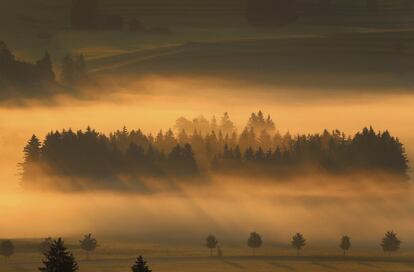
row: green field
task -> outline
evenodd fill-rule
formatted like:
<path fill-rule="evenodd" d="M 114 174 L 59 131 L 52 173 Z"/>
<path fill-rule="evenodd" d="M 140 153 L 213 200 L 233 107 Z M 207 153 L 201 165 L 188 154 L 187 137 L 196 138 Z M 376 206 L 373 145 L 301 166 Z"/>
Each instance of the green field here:
<path fill-rule="evenodd" d="M 362 272 L 379 271 L 383 272 L 414 271 L 414 252 L 403 252 L 390 256 L 384 254 L 378 249 L 371 248 L 360 250 L 351 251 L 347 257 L 341 256 L 341 251 L 329 247 L 324 250 L 310 249 L 304 249 L 301 257 L 295 256 L 295 251 L 286 246 L 265 246 L 257 251 L 256 256 L 251 256 L 251 251 L 246 247 L 233 245 L 223 246 L 224 257 L 208 257 L 209 251 L 201 246 L 191 246 L 171 244 L 167 245 L 134 243 L 128 242 L 121 243 L 103 242 L 96 252 L 87 257 L 85 253 L 80 251 L 74 243 L 68 245 L 68 249 L 72 249 L 80 265 L 80 271 L 88 272 L 109 271 L 117 272 L 130 271 L 130 267 L 133 263 L 136 256 L 142 254 L 147 258 L 151 268 L 157 272 L 194 272 L 208 272 L 217 271 L 226 272 L 249 271 L 265 272 L 276 271 L 351 271 Z M 36 271 L 40 264 L 41 256 L 34 241 L 21 240 L 17 242 L 16 248 L 18 252 L 5 263 L 1 263 L 0 272 Z"/>
<path fill-rule="evenodd" d="M 33 61 L 41 57 L 46 49 L 51 53 L 57 74 L 59 74 L 61 58 L 69 52 L 85 55 L 91 72 L 100 75 L 115 74 L 148 75 L 208 76 L 233 80 L 241 78 L 255 82 L 271 84 L 275 86 L 288 86 L 314 88 L 338 88 L 387 89 L 410 90 L 413 84 L 414 58 L 414 30 L 411 17 L 404 15 L 397 0 L 383 1 L 383 10 L 378 14 L 368 14 L 355 1 L 335 2 L 339 12 L 333 16 L 320 18 L 304 16 L 296 23 L 282 28 L 256 29 L 246 23 L 243 13 L 245 2 L 240 0 L 225 1 L 209 0 L 197 2 L 182 0 L 173 3 L 164 0 L 150 1 L 138 1 L 124 0 L 120 1 L 102 0 L 101 7 L 108 12 L 119 13 L 125 18 L 139 18 L 149 27 L 158 26 L 170 28 L 172 32 L 168 34 L 146 32 L 132 33 L 125 29 L 120 31 L 74 31 L 69 28 L 69 1 L 33 0 L 8 1 L 0 2 L 0 35 L 19 58 Z M 50 33 L 50 39 L 40 39 L 38 34 L 44 32 Z M 306 14 L 306 1 L 301 4 L 301 13 Z"/>

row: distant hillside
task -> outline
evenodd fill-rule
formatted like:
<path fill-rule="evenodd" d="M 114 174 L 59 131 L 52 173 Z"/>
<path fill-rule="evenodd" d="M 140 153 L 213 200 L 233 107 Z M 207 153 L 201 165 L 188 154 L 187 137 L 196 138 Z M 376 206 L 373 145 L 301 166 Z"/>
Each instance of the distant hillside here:
<path fill-rule="evenodd" d="M 185 23 L 189 22 L 210 23 L 245 23 L 245 16 L 247 0 L 200 0 L 196 1 L 192 0 L 115 0 L 100 0 L 101 7 L 107 12 L 119 14 L 127 18 L 135 17 L 144 18 L 149 21 L 163 23 Z M 325 1 L 317 0 L 296 0 L 298 12 L 301 16 L 301 21 L 307 23 L 342 24 L 382 25 L 397 24 L 399 25 L 413 23 L 414 19 L 412 18 L 413 8 L 409 8 L 411 0 L 377 0 L 378 6 L 373 10 L 368 0 L 330 0 Z"/>
<path fill-rule="evenodd" d="M 157 25 L 192 24 L 187 26 L 196 26 L 200 24 L 234 26 L 246 24 L 245 14 L 247 0 L 115 0 L 97 0 L 103 12 L 111 14 L 119 14 L 126 19 L 133 18 L 138 18 L 149 24 Z M 296 0 L 298 11 L 300 15 L 300 23 L 313 24 L 335 24 L 371 26 L 408 25 L 414 25 L 413 8 L 407 8 L 414 0 L 378 0 L 378 10 L 374 12 L 367 7 L 367 0 Z M 0 21 L 11 22 L 16 20 L 27 26 L 32 26 L 38 24 L 52 24 L 56 26 L 69 26 L 69 20 L 70 0 L 2 0 L 0 4 Z M 330 2 L 328 9 L 323 7 L 322 3 Z"/>

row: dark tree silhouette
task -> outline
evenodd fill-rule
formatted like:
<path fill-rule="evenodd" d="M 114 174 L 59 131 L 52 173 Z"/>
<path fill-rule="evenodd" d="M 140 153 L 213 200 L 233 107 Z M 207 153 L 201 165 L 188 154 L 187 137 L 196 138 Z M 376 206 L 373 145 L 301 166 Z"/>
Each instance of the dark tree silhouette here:
<path fill-rule="evenodd" d="M 300 254 L 300 250 L 306 245 L 306 241 L 301 233 L 298 233 L 292 237 L 292 239 L 291 243 L 293 247 L 297 250 L 297 256 L 301 255 Z"/>
<path fill-rule="evenodd" d="M 72 253 L 65 248 L 63 240 L 59 238 L 53 242 L 48 252 L 44 253 L 45 257 L 43 261 L 42 259 L 43 267 L 39 267 L 39 271 L 44 272 L 73 272 L 78 271 L 78 265 Z"/>
<path fill-rule="evenodd" d="M 75 57 L 70 54 L 68 54 L 63 58 L 61 71 L 62 83 L 69 87 L 73 86 L 77 84 L 84 83 L 87 81 L 87 69 L 84 56 L 83 54 L 78 55 L 80 56 Z"/>
<path fill-rule="evenodd" d="M 382 241 L 381 246 L 384 252 L 389 252 L 389 253 L 398 251 L 402 242 L 397 238 L 397 234 L 393 231 L 387 231 Z"/>
<path fill-rule="evenodd" d="M 256 132 L 260 132 L 265 131 L 268 133 L 273 133 L 275 130 L 275 125 L 270 115 L 268 115 L 265 119 L 265 117 L 262 111 L 260 111 L 256 114 L 257 113 L 252 113 L 250 118 L 246 127 L 246 130 L 250 130 L 252 129 Z"/>
<path fill-rule="evenodd" d="M 247 244 L 252 250 L 253 257 L 255 254 L 255 250 L 261 247 L 263 243 L 262 237 L 256 232 L 252 232 L 249 237 L 247 241 Z"/>
<path fill-rule="evenodd" d="M 215 249 L 217 247 L 218 243 L 218 241 L 214 235 L 210 234 L 206 239 L 206 246 L 209 250 L 210 248 L 210 256 L 214 255 L 213 254 L 213 249 Z"/>
<path fill-rule="evenodd" d="M 4 256 L 5 258 L 6 263 L 7 261 L 7 259 L 14 254 L 15 250 L 14 246 L 11 240 L 5 240 L 0 243 L 0 255 Z"/>
<path fill-rule="evenodd" d="M 7 97 L 7 95 L 11 96 L 15 92 L 26 97 L 32 97 L 36 96 L 49 95 L 49 87 L 56 85 L 55 78 L 52 66 L 52 61 L 47 51 L 41 59 L 34 63 L 18 60 L 7 46 L 6 43 L 0 40 L 0 88 L 2 88 L 1 98 Z M 11 87 L 15 91 L 10 93 L 7 90 Z"/>
<path fill-rule="evenodd" d="M 196 130 L 190 133 L 183 128 L 177 136 L 170 129 L 165 133 L 161 131 L 154 138 L 151 134 L 146 135 L 140 130 L 129 131 L 125 128 L 106 135 L 89 128 L 84 131 L 73 132 L 72 130 L 55 131 L 46 135 L 42 142 L 34 135 L 24 149 L 24 161 L 21 165 L 23 172 L 22 176 L 24 184 L 43 184 L 45 175 L 66 177 L 64 186 L 73 189 L 78 189 L 76 182 L 69 182 L 75 178 L 87 178 L 89 187 L 123 186 L 125 179 L 120 183 L 120 177 L 128 179 L 132 184 L 142 188 L 139 177 L 177 177 L 188 179 L 212 172 L 244 176 L 249 175 L 270 177 L 274 178 L 302 174 L 319 171 L 334 175 L 345 175 L 357 172 L 388 174 L 393 180 L 406 181 L 408 177 L 408 159 L 403 145 L 398 138 L 392 136 L 388 131 L 376 132 L 371 128 L 366 128 L 350 137 L 337 130 L 331 132 L 325 131 L 321 134 L 298 135 L 292 136 L 289 132 L 282 136 L 278 131 L 273 135 L 264 130 L 257 135 L 253 126 L 263 127 L 271 118 L 264 118 L 261 112 L 253 114 L 249 122 L 250 126 L 239 135 L 234 132 L 230 135 L 212 131 L 202 135 Z M 200 127 L 221 126 L 200 117 L 197 122 L 190 124 Z M 76 65 L 78 70 L 82 70 L 82 65 Z"/>
<path fill-rule="evenodd" d="M 153 272 L 149 268 L 146 261 L 144 260 L 142 256 L 139 256 L 136 261 L 134 265 L 131 268 L 132 272 Z"/>
<path fill-rule="evenodd" d="M 95 251 L 98 246 L 98 243 L 96 239 L 92 237 L 92 234 L 90 233 L 86 235 L 84 235 L 84 239 L 80 241 L 80 245 L 82 249 L 86 251 L 87 255 L 88 259 L 89 258 L 89 254 L 94 251 Z"/>
<path fill-rule="evenodd" d="M 36 62 L 37 69 L 39 74 L 39 78 L 46 81 L 51 82 L 55 81 L 55 76 L 52 65 L 52 61 L 50 56 L 48 52 L 45 52 L 45 54 L 43 58 Z"/>
<path fill-rule="evenodd" d="M 50 251 L 50 249 L 53 244 L 53 239 L 50 237 L 46 238 L 39 244 L 39 249 L 41 253 L 46 254 Z"/>
<path fill-rule="evenodd" d="M 343 250 L 343 253 L 345 257 L 347 251 L 351 248 L 351 238 L 348 236 L 343 236 L 341 240 L 340 248 Z"/>

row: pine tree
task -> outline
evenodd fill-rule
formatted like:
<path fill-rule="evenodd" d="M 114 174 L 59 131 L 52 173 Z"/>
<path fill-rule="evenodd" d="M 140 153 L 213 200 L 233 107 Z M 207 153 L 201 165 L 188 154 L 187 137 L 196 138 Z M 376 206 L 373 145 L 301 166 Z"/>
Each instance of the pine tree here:
<path fill-rule="evenodd" d="M 134 265 L 131 268 L 132 272 L 153 272 L 149 268 L 146 261 L 144 260 L 142 256 L 139 256 L 136 261 Z"/>
<path fill-rule="evenodd" d="M 39 244 L 39 249 L 41 253 L 46 254 L 50 251 L 50 249 L 53 244 L 53 239 L 50 237 L 46 238 Z"/>
<path fill-rule="evenodd" d="M 72 86 L 75 83 L 76 79 L 76 74 L 75 63 L 71 54 L 67 54 L 64 58 L 62 62 L 62 66 L 61 71 L 62 69 L 62 75 L 61 75 L 63 83 L 68 86 Z"/>
<path fill-rule="evenodd" d="M 55 76 L 52 63 L 51 58 L 48 52 L 46 51 L 43 58 L 36 63 L 36 64 L 40 79 L 51 82 L 55 80 Z"/>
<path fill-rule="evenodd" d="M 54 241 L 49 250 L 45 255 L 45 259 L 43 261 L 42 259 L 43 267 L 39 267 L 39 271 L 44 272 L 73 272 L 78 271 L 78 265 L 72 253 L 65 248 L 63 240 L 60 238 Z"/>
<path fill-rule="evenodd" d="M 24 148 L 23 152 L 24 154 L 25 162 L 35 162 L 39 160 L 41 151 L 41 143 L 39 139 L 38 139 L 36 135 L 33 135 Z"/>

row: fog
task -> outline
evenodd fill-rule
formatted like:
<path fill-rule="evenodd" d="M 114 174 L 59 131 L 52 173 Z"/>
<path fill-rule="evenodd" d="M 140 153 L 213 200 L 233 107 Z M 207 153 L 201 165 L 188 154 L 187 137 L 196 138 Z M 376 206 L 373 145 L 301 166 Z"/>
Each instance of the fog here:
<path fill-rule="evenodd" d="M 131 129 L 141 128 L 145 132 L 155 133 L 159 130 L 173 127 L 174 121 L 181 116 L 192 118 L 202 114 L 207 117 L 228 112 L 241 131 L 251 112 L 261 110 L 272 115 L 277 127 L 281 132 L 310 133 L 339 129 L 348 134 L 353 134 L 364 127 L 371 125 L 377 130 L 388 130 L 405 144 L 409 158 L 414 152 L 414 132 L 412 128 L 414 97 L 410 95 L 390 92 L 379 95 L 360 96 L 354 92 L 349 95 L 336 97 L 334 92 L 322 92 L 254 85 L 244 82 L 233 82 L 203 78 L 164 78 L 150 77 L 123 84 L 108 83 L 102 96 L 91 95 L 88 99 L 57 97 L 48 102 L 25 101 L 24 106 L 8 105 L 0 109 L 0 226 L 0 237 L 16 237 L 73 236 L 88 232 L 110 237 L 127 236 L 151 239 L 187 239 L 204 237 L 206 233 L 214 232 L 229 239 L 244 239 L 247 233 L 254 230 L 263 234 L 266 239 L 277 242 L 286 240 L 293 232 L 302 231 L 308 239 L 321 240 L 337 239 L 338 235 L 349 234 L 357 240 L 377 240 L 386 230 L 395 229 L 403 241 L 414 237 L 412 212 L 414 208 L 411 189 L 392 186 L 380 187 L 374 181 L 362 176 L 347 177 L 353 181 L 360 181 L 361 186 L 349 185 L 349 180 L 337 182 L 327 177 L 314 176 L 277 184 L 251 179 L 241 181 L 222 177 L 214 177 L 212 184 L 206 187 L 181 186 L 179 192 L 162 192 L 154 194 L 121 194 L 113 192 L 63 193 L 23 191 L 19 184 L 18 163 L 22 161 L 22 149 L 28 138 L 34 133 L 42 139 L 48 131 L 65 128 L 83 129 L 89 126 L 106 133 L 126 126 Z"/>

